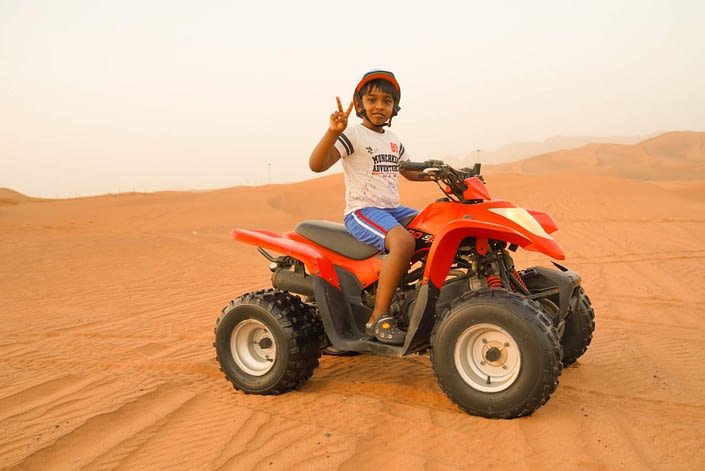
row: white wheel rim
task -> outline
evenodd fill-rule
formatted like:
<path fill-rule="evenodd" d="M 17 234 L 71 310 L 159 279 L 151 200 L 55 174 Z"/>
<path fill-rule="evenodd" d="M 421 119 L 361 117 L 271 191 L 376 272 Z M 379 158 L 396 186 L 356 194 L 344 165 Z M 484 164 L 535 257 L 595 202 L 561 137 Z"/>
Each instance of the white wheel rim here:
<path fill-rule="evenodd" d="M 232 332 L 230 340 L 230 347 L 233 358 L 238 367 L 247 374 L 254 376 L 263 376 L 272 369 L 277 352 L 276 347 L 276 343 L 271 333 L 264 324 L 256 320 L 248 319 L 238 324 Z"/>
<path fill-rule="evenodd" d="M 493 324 L 477 324 L 464 331 L 459 337 L 454 349 L 454 361 L 456 369 L 463 380 L 474 389 L 483 392 L 500 392 L 510 387 L 517 378 L 521 368 L 521 353 L 515 340 L 507 331 Z"/>

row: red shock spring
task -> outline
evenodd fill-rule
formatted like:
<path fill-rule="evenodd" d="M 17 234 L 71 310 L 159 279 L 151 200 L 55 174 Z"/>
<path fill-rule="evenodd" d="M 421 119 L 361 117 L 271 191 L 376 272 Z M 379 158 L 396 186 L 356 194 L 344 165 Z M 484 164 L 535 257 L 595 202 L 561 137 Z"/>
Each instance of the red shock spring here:
<path fill-rule="evenodd" d="M 524 288 L 525 289 L 528 291 L 528 289 L 525 283 L 519 273 L 515 270 L 514 272 L 514 276 Z"/>
<path fill-rule="evenodd" d="M 497 276 L 488 276 L 486 280 L 487 282 L 488 287 L 493 289 L 496 288 L 502 288 L 503 284 L 501 278 Z"/>

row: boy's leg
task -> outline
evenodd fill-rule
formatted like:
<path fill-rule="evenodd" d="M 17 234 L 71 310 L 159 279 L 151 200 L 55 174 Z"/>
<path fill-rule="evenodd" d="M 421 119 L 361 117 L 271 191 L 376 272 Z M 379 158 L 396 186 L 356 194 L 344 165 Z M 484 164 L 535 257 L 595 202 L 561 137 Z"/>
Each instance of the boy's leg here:
<path fill-rule="evenodd" d="M 365 208 L 355 211 L 345 216 L 345 225 L 349 232 L 360 241 L 376 246 L 381 251 L 386 251 L 387 255 L 383 261 L 378 282 L 375 306 L 367 324 L 368 328 L 389 311 L 394 292 L 403 274 L 407 269 L 415 248 L 415 241 L 405 228 L 399 224 L 397 220 L 417 212 L 413 209 L 401 206 L 393 209 Z"/>
<path fill-rule="evenodd" d="M 378 283 L 375 307 L 368 321 L 367 326 L 371 326 L 378 319 L 389 312 L 394 293 L 403 275 L 407 270 L 415 249 L 415 240 L 402 225 L 396 225 L 387 232 L 384 243 L 388 254 L 383 262 Z M 402 205 L 386 211 L 398 221 L 419 212 L 413 209 Z"/>
<path fill-rule="evenodd" d="M 377 288 L 374 309 L 367 323 L 368 327 L 375 323 L 381 316 L 388 313 L 396 287 L 407 269 L 410 261 L 415 249 L 415 241 L 405 228 L 400 225 L 397 225 L 387 232 L 385 240 L 385 247 L 388 253 L 383 262 Z"/>
<path fill-rule="evenodd" d="M 388 249 L 386 242 L 388 232 L 392 229 L 400 225 L 399 221 L 409 216 L 418 214 L 417 210 L 403 206 L 395 208 L 384 209 L 369 207 L 356 210 L 346 215 L 344 219 L 345 226 L 348 232 L 360 241 L 376 247 L 379 251 L 384 252 Z"/>

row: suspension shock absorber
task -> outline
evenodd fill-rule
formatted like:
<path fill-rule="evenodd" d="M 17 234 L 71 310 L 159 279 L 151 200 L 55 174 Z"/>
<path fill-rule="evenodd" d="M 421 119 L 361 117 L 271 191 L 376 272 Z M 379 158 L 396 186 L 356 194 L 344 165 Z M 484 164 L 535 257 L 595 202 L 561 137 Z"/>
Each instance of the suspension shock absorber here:
<path fill-rule="evenodd" d="M 527 292 L 529 291 L 523 279 L 518 272 L 519 271 L 514 270 L 513 273 L 514 277 L 519 283 L 526 291 Z"/>
<path fill-rule="evenodd" d="M 502 288 L 503 286 L 502 280 L 499 276 L 491 275 L 486 278 L 487 284 L 489 288 L 493 289 L 498 288 Z"/>

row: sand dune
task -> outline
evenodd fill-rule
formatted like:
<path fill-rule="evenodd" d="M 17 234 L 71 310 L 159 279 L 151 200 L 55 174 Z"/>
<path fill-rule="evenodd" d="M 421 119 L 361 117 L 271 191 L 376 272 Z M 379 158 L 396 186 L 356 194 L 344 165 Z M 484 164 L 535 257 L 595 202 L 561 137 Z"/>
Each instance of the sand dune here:
<path fill-rule="evenodd" d="M 27 196 L 23 194 L 13 190 L 6 188 L 0 188 L 0 206 L 11 205 L 30 202 L 35 201 L 40 201 L 40 199 Z"/>
<path fill-rule="evenodd" d="M 702 179 L 705 174 L 705 132 L 671 132 L 648 139 L 638 144 L 590 144 L 574 149 L 553 152 L 512 163 L 498 165 L 490 169 L 494 173 L 515 173 L 537 175 L 559 173 L 564 171 L 595 175 L 608 175 L 647 180 L 683 180 Z"/>
<path fill-rule="evenodd" d="M 465 158 L 472 160 L 480 157 L 483 162 L 502 163 L 515 161 L 551 152 L 568 149 L 572 149 L 593 143 L 634 144 L 661 133 L 653 133 L 649 135 L 637 136 L 556 136 L 550 137 L 542 141 L 535 141 L 517 142 L 503 146 L 494 151 L 480 150 L 476 150 L 467 154 Z"/>
<path fill-rule="evenodd" d="M 0 469 L 43 470 L 96 469 L 197 469 L 350 470 L 373 469 L 436 470 L 477 469 L 660 469 L 697 470 L 705 468 L 705 320 L 701 311 L 705 296 L 705 214 L 704 133 L 671 133 L 631 146 L 596 145 L 542 156 L 488 171 L 487 181 L 493 196 L 550 212 L 560 224 L 556 237 L 568 256 L 565 263 L 580 273 L 596 310 L 597 328 L 588 352 L 561 376 L 560 385 L 548 403 L 530 417 L 508 421 L 482 419 L 460 412 L 444 395 L 434 380 L 428 355 L 396 359 L 371 356 L 323 357 L 311 380 L 296 391 L 277 397 L 248 396 L 232 389 L 219 372 L 212 347 L 214 322 L 221 308 L 237 295 L 269 284 L 268 264 L 252 247 L 235 244 L 228 235 L 234 227 L 257 227 L 277 232 L 291 229 L 302 218 L 340 220 L 342 209 L 342 175 L 332 175 L 298 184 L 232 188 L 214 191 L 129 194 L 37 202 L 6 189 L 0 197 Z M 403 202 L 419 207 L 440 195 L 433 183 L 402 183 Z M 535 254 L 518 253 L 520 265 L 544 260 Z"/>

